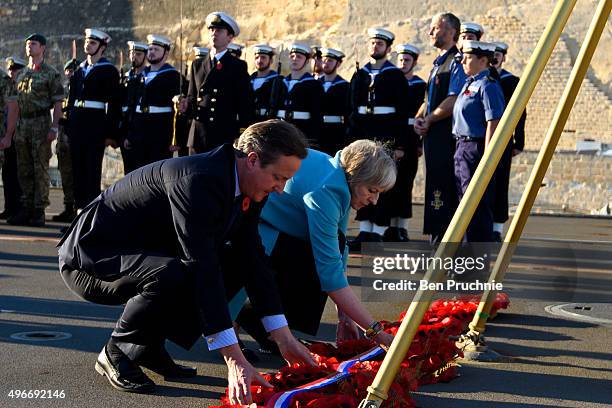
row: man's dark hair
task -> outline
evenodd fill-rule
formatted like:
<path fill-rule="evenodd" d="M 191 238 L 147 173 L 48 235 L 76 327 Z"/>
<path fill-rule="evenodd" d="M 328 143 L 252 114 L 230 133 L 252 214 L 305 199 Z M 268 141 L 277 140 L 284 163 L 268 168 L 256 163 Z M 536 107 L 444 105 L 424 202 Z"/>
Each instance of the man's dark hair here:
<path fill-rule="evenodd" d="M 455 33 L 453 37 L 453 41 L 457 42 L 459 38 L 461 23 L 458 17 L 451 13 L 442 13 L 438 15 L 440 19 L 451 28 L 455 29 Z"/>
<path fill-rule="evenodd" d="M 246 129 L 235 143 L 234 147 L 243 154 L 247 155 L 251 152 L 257 153 L 262 167 L 264 167 L 275 162 L 281 156 L 296 156 L 301 159 L 306 158 L 308 144 L 304 134 L 296 127 L 288 122 L 276 119 L 272 119 L 266 121 L 253 124 Z"/>

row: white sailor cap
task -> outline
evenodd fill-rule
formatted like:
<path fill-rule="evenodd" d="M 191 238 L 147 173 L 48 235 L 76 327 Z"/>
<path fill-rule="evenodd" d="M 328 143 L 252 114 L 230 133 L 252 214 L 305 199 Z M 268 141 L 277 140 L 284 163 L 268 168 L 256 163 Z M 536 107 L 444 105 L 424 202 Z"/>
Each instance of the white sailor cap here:
<path fill-rule="evenodd" d="M 341 51 L 335 49 L 329 48 L 321 48 L 321 55 L 322 57 L 326 57 L 333 58 L 339 61 L 343 61 L 342 60 L 345 56 L 345 54 Z"/>
<path fill-rule="evenodd" d="M 245 46 L 240 44 L 235 43 L 231 43 L 229 44 L 228 44 L 227 48 L 230 53 L 240 56 L 242 54 L 242 50 L 246 47 Z"/>
<path fill-rule="evenodd" d="M 493 56 L 496 49 L 496 45 L 492 43 L 487 42 L 466 40 L 462 44 L 462 52 L 465 54 L 469 54 L 482 55 Z"/>
<path fill-rule="evenodd" d="M 100 43 L 109 44 L 111 41 L 111 37 L 106 33 L 102 31 L 97 29 L 88 28 L 86 29 L 85 30 L 85 38 L 88 39 L 92 39 L 102 42 Z"/>
<path fill-rule="evenodd" d="M 289 53 L 297 53 L 305 55 L 308 58 L 312 57 L 312 51 L 310 46 L 304 44 L 298 43 L 292 43 L 289 49 Z"/>
<path fill-rule="evenodd" d="M 147 36 L 147 41 L 149 45 L 157 45 L 166 49 L 170 49 L 170 48 L 172 44 L 172 40 L 169 38 L 163 35 L 155 34 L 150 34 L 148 35 Z"/>
<path fill-rule="evenodd" d="M 148 50 L 148 46 L 147 44 L 143 42 L 133 41 L 127 41 L 128 48 L 131 52 L 131 50 L 140 51 L 146 52 Z"/>
<path fill-rule="evenodd" d="M 392 43 L 395 39 L 395 35 L 390 31 L 386 30 L 387 29 L 373 27 L 367 30 L 368 38 L 372 38 L 381 39 L 387 41 L 388 43 Z"/>
<path fill-rule="evenodd" d="M 23 59 L 16 56 L 11 56 L 4 59 L 7 67 L 7 69 L 11 69 L 13 67 L 18 68 L 22 68 L 26 66 L 27 62 Z"/>
<path fill-rule="evenodd" d="M 420 49 L 410 44 L 400 44 L 395 47 L 395 50 L 397 54 L 410 54 L 414 57 L 418 57 L 420 54 Z"/>
<path fill-rule="evenodd" d="M 472 22 L 467 22 L 465 23 L 461 23 L 460 28 L 460 33 L 471 33 L 476 34 L 479 38 L 485 33 L 484 28 L 480 25 L 476 23 Z"/>
<path fill-rule="evenodd" d="M 253 49 L 254 55 L 263 54 L 270 55 L 268 56 L 272 56 L 276 53 L 275 52 L 274 48 L 268 45 L 264 44 L 258 44 L 253 46 Z"/>
<path fill-rule="evenodd" d="M 506 55 L 509 47 L 507 43 L 503 42 L 493 42 L 496 48 L 495 50 L 496 52 L 500 52 Z"/>
<path fill-rule="evenodd" d="M 236 21 L 232 17 L 227 14 L 223 12 L 211 12 L 206 18 L 206 27 L 209 28 L 215 27 L 220 28 L 225 28 L 235 37 L 239 35 L 240 31 L 239 27 Z"/>
<path fill-rule="evenodd" d="M 208 55 L 210 53 L 210 49 L 206 47 L 198 47 L 194 46 L 192 49 L 196 58 L 204 57 Z"/>

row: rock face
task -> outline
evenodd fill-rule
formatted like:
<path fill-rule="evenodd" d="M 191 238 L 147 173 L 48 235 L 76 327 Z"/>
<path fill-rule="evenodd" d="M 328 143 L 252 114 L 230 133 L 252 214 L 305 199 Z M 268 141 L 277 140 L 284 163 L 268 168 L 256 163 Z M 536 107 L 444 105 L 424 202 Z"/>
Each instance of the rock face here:
<path fill-rule="evenodd" d="M 552 0 L 534 0 L 527 2 L 515 0 L 464 0 L 460 2 L 440 0 L 388 0 L 379 3 L 363 0 L 277 0 L 273 1 L 253 0 L 218 1 L 182 0 L 182 19 L 179 0 L 109 0 L 105 2 L 85 0 L 0 0 L 0 39 L 0 56 L 23 55 L 23 37 L 37 30 L 48 36 L 47 61 L 59 67 L 71 56 L 71 41 L 78 40 L 79 57 L 83 58 L 81 37 L 84 28 L 89 26 L 103 28 L 114 38 L 107 56 L 118 64 L 120 51 L 127 53 L 125 41 L 136 38 L 142 39 L 150 32 L 166 34 L 175 40 L 177 45 L 172 51 L 172 62 L 178 67 L 186 67 L 191 59 L 190 49 L 194 44 L 206 45 L 207 31 L 203 24 L 206 15 L 213 10 L 223 10 L 234 16 L 243 30 L 236 41 L 249 46 L 266 41 L 281 51 L 281 62 L 287 62 L 286 47 L 292 40 L 342 49 L 348 55 L 340 71 L 343 76 L 350 79 L 356 62 L 366 63 L 365 30 L 372 25 L 384 26 L 396 34 L 397 43 L 409 42 L 421 48 L 422 52 L 417 69 L 419 76 L 426 78 L 435 54 L 429 45 L 428 28 L 431 17 L 438 12 L 452 11 L 463 21 L 475 21 L 484 26 L 486 31 L 484 39 L 505 41 L 511 46 L 505 68 L 520 76 L 533 51 L 555 4 Z M 597 4 L 595 0 L 579 0 L 547 67 L 528 105 L 526 151 L 539 149 Z M 557 150 L 573 152 L 579 140 L 592 139 L 612 145 L 612 32 L 608 29 L 603 35 Z M 598 169 L 609 169 L 612 158 L 571 154 L 563 158 L 563 163 L 596 161 L 584 167 L 591 167 L 594 195 L 575 194 L 568 204 L 567 198 L 544 193 L 539 196 L 542 205 L 563 206 L 584 210 L 603 207 L 611 198 L 612 177 L 609 171 L 600 174 Z M 520 173 L 513 188 L 520 188 L 518 179 L 527 178 L 530 167 L 526 166 L 520 159 Z M 110 181 L 118 170 L 109 159 L 112 168 L 105 179 Z M 248 47 L 244 56 L 252 69 L 252 53 Z M 517 191 L 511 195 L 514 200 L 521 192 Z"/>

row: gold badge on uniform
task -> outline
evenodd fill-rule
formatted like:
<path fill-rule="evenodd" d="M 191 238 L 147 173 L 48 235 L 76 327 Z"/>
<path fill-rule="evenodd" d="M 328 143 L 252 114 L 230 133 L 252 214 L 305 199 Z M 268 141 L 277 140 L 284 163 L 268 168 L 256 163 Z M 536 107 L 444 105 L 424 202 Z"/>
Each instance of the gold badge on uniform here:
<path fill-rule="evenodd" d="M 444 204 L 444 203 L 441 199 L 440 201 L 441 194 L 442 194 L 440 190 L 435 190 L 433 194 L 434 194 L 434 200 L 430 203 L 432 207 L 436 210 L 439 210 Z"/>

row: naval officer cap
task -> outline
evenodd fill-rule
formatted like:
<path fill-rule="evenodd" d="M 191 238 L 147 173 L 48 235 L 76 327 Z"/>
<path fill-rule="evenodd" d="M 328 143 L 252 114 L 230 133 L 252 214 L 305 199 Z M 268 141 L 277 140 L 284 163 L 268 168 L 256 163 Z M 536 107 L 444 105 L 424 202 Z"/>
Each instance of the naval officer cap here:
<path fill-rule="evenodd" d="M 206 27 L 210 29 L 211 28 L 225 28 L 235 37 L 239 35 L 240 31 L 239 26 L 233 18 L 227 14 L 223 12 L 211 12 L 206 18 Z"/>
<path fill-rule="evenodd" d="M 304 55 L 308 58 L 312 57 L 312 52 L 311 47 L 304 44 L 296 43 L 292 43 L 289 49 L 289 53 L 296 53 Z"/>
<path fill-rule="evenodd" d="M 210 49 L 206 47 L 198 47 L 194 46 L 192 49 L 196 58 L 201 58 L 206 56 L 210 53 Z"/>
<path fill-rule="evenodd" d="M 274 48 L 266 44 L 258 44 L 254 46 L 253 45 L 253 49 L 254 55 L 263 54 L 267 55 L 272 56 L 276 53 L 275 52 Z"/>
<path fill-rule="evenodd" d="M 37 33 L 33 33 L 26 37 L 24 41 L 24 42 L 31 41 L 36 41 L 40 43 L 40 45 L 46 45 L 46 38 L 41 34 Z"/>
<path fill-rule="evenodd" d="M 155 34 L 151 34 L 147 35 L 147 41 L 149 45 L 156 45 L 168 50 L 170 49 L 172 44 L 172 40 L 169 38 L 163 35 Z"/>
<path fill-rule="evenodd" d="M 480 56 L 488 56 L 493 57 L 495 52 L 496 48 L 495 44 L 486 42 L 478 41 L 471 41 L 469 40 L 462 43 L 462 52 L 465 54 L 472 54 Z"/>
<path fill-rule="evenodd" d="M 325 48 L 325 47 L 320 49 L 322 57 L 326 57 L 335 59 L 341 62 L 345 56 L 345 55 L 342 51 L 330 48 Z"/>
<path fill-rule="evenodd" d="M 394 41 L 395 37 L 395 36 L 391 31 L 381 28 L 374 27 L 367 30 L 368 38 L 373 39 L 381 39 L 385 41 L 389 44 L 390 44 Z"/>
<path fill-rule="evenodd" d="M 420 55 L 420 49 L 410 44 L 400 44 L 395 47 L 395 50 L 397 54 L 409 54 L 416 58 Z"/>
<path fill-rule="evenodd" d="M 133 51 L 138 51 L 145 52 L 149 49 L 147 44 L 143 42 L 133 41 L 127 41 L 128 49 L 128 50 Z"/>
<path fill-rule="evenodd" d="M 472 33 L 476 35 L 479 39 L 484 33 L 484 28 L 480 25 L 476 23 L 472 22 L 465 22 L 467 23 L 462 23 L 460 26 L 460 34 L 465 33 Z"/>
<path fill-rule="evenodd" d="M 240 57 L 244 48 L 244 45 L 239 44 L 235 43 L 231 43 L 227 45 L 228 52 L 237 57 Z"/>
<path fill-rule="evenodd" d="M 5 60 L 7 69 L 11 70 L 12 69 L 19 69 L 24 68 L 27 64 L 25 60 L 16 56 L 12 56 L 5 58 Z"/>
<path fill-rule="evenodd" d="M 111 42 L 111 37 L 106 33 L 102 31 L 97 29 L 96 29 L 89 28 L 85 29 L 85 38 L 88 39 L 92 39 L 100 42 L 107 45 Z"/>
<path fill-rule="evenodd" d="M 493 42 L 493 43 L 495 46 L 495 51 L 504 54 L 504 55 L 507 54 L 508 50 L 509 47 L 507 43 L 503 42 Z"/>

